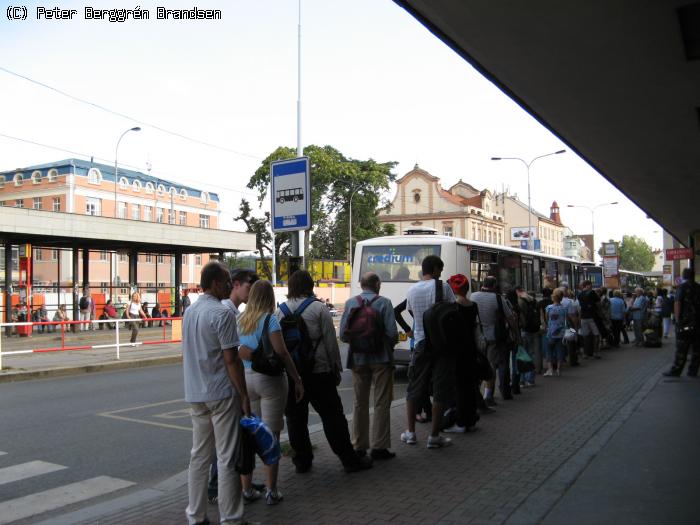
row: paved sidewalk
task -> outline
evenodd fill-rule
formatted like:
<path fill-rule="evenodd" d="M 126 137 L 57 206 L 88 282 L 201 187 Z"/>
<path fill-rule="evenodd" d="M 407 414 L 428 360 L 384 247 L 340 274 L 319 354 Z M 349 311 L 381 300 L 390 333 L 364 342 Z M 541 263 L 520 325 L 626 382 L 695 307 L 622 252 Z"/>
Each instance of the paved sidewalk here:
<path fill-rule="evenodd" d="M 314 469 L 303 476 L 295 473 L 290 460 L 284 458 L 280 470 L 280 486 L 286 500 L 276 507 L 266 507 L 261 500 L 246 507 L 246 518 L 257 522 L 282 524 L 313 523 L 436 523 L 455 524 L 538 523 L 610 439 L 654 386 L 672 358 L 672 340 L 661 349 L 629 348 L 605 352 L 602 361 L 584 361 L 581 367 L 565 370 L 561 378 L 538 378 L 538 386 L 527 390 L 513 401 L 500 401 L 496 414 L 482 417 L 477 433 L 453 436 L 454 446 L 441 450 L 426 450 L 427 427 L 418 425 L 419 445 L 410 446 L 399 443 L 399 434 L 404 428 L 404 409 L 400 404 L 392 408 L 392 436 L 397 459 L 377 464 L 371 471 L 348 475 L 343 472 L 320 431 L 311 438 L 316 445 Z M 124 505 L 121 511 L 103 507 L 84 509 L 80 523 L 119 524 L 166 524 L 185 523 L 186 489 L 181 475 L 179 486 L 168 491 L 142 490 L 140 504 Z M 210 507 L 209 518 L 216 521 L 216 509 Z M 71 523 L 79 521 L 76 514 Z"/>

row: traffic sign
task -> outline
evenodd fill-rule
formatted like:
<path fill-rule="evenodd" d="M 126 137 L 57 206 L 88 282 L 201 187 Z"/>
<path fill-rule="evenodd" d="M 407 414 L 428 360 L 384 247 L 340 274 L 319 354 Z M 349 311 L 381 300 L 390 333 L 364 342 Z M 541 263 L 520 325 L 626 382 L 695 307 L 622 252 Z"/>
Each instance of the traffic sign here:
<path fill-rule="evenodd" d="M 300 157 L 294 159 L 271 162 L 272 231 L 277 232 L 285 232 L 311 229 L 311 199 L 309 157 Z"/>
<path fill-rule="evenodd" d="M 666 249 L 666 261 L 676 260 L 689 259 L 693 258 L 693 252 L 692 248 L 676 248 L 672 249 Z"/>

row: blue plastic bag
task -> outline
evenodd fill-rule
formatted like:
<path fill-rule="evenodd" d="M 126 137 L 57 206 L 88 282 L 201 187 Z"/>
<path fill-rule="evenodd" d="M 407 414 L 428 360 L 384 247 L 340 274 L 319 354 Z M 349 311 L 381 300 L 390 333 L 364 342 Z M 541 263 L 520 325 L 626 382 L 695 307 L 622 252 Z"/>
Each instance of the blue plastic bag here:
<path fill-rule="evenodd" d="M 254 414 L 249 417 L 244 415 L 240 420 L 241 426 L 248 430 L 255 438 L 256 452 L 262 460 L 264 464 L 269 465 L 277 464 L 281 458 L 281 449 L 279 443 L 274 434 L 262 420 Z"/>

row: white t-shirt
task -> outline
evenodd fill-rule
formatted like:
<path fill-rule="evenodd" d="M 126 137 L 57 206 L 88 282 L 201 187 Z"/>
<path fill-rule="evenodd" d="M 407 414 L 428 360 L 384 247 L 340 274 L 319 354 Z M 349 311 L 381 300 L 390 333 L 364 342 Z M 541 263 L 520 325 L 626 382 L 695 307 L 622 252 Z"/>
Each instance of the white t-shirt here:
<path fill-rule="evenodd" d="M 140 310 L 140 303 L 130 302 L 129 311 L 129 313 L 130 317 L 135 318 L 140 316 L 139 312 Z"/>
<path fill-rule="evenodd" d="M 423 315 L 435 302 L 435 294 L 436 290 L 435 279 L 419 281 L 410 287 L 407 293 L 407 309 L 412 313 L 414 320 L 414 339 L 416 345 L 425 338 L 423 323 Z M 443 281 L 443 300 L 447 302 L 455 302 L 455 297 L 450 285 Z"/>

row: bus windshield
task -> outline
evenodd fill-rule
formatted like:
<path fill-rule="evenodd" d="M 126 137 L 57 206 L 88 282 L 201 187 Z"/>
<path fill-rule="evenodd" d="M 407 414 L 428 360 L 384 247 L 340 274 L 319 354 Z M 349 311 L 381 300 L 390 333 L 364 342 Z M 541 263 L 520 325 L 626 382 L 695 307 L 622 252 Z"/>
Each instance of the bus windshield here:
<path fill-rule="evenodd" d="M 421 263 L 424 258 L 429 255 L 435 255 L 440 256 L 441 249 L 439 245 L 374 245 L 363 247 L 360 276 L 370 271 L 377 273 L 382 282 L 415 282 L 420 279 Z"/>

